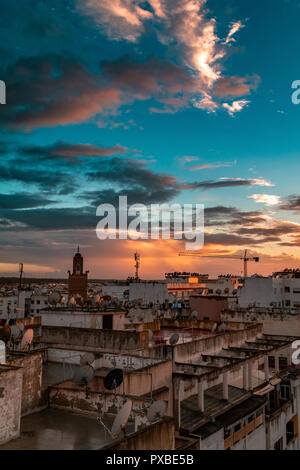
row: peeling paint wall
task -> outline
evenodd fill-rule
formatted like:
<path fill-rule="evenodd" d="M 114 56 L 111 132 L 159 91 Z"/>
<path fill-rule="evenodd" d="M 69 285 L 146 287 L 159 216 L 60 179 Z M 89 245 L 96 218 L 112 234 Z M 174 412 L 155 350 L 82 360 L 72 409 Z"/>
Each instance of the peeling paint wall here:
<path fill-rule="evenodd" d="M 23 376 L 22 369 L 18 368 L 6 368 L 1 366 L 0 369 L 0 438 L 0 444 L 4 444 L 10 440 L 18 437 L 20 432 L 21 401 L 22 399 L 22 378 Z"/>
<path fill-rule="evenodd" d="M 23 354 L 12 356 L 8 359 L 8 364 L 22 368 L 23 377 L 22 398 L 22 406 L 21 411 L 22 415 L 26 414 L 38 408 L 41 404 L 41 394 L 42 372 L 42 355 L 39 353 L 32 353 L 28 354 Z"/>

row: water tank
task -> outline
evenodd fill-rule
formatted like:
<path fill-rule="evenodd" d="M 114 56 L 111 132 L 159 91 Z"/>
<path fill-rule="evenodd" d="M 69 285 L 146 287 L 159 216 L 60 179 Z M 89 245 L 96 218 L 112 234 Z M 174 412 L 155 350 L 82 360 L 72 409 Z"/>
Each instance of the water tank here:
<path fill-rule="evenodd" d="M 6 346 L 4 342 L 2 341 L 0 341 L 0 364 L 5 364 L 6 362 Z"/>

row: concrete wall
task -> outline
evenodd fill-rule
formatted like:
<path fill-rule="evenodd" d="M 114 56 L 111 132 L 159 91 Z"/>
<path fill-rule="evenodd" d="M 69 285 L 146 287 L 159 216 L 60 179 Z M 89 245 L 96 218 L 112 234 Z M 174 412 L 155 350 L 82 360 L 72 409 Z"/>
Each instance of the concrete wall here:
<path fill-rule="evenodd" d="M 29 354 L 15 353 L 15 355 L 9 357 L 7 362 L 11 365 L 21 367 L 23 374 L 22 401 L 22 406 L 21 411 L 22 415 L 26 414 L 40 407 L 41 401 L 42 368 L 42 357 L 40 353 L 35 352 Z"/>
<path fill-rule="evenodd" d="M 22 386 L 23 374 L 22 369 L 3 366 L 0 366 L 0 444 L 4 444 L 10 440 L 18 437 L 20 432 L 21 401 L 22 399 Z"/>
<path fill-rule="evenodd" d="M 198 320 L 203 320 L 204 318 L 208 318 L 213 321 L 219 321 L 220 317 L 221 311 L 228 308 L 228 299 L 224 297 L 197 296 L 190 296 L 190 307 L 192 312 L 195 311 L 198 313 Z"/>
<path fill-rule="evenodd" d="M 284 313 L 281 314 L 277 313 L 273 313 L 254 311 L 251 312 L 247 311 L 237 311 L 231 310 L 223 312 L 221 316 L 222 320 L 227 321 L 257 321 L 263 325 L 263 333 L 273 335 L 296 336 L 300 336 L 300 314 L 295 314 L 295 315 Z"/>
<path fill-rule="evenodd" d="M 254 304 L 258 307 L 270 307 L 270 303 L 272 303 L 274 299 L 273 288 L 273 280 L 270 276 L 270 278 L 247 278 L 245 281 L 245 285 L 240 289 L 239 304 L 241 308 L 248 308 L 249 306 Z"/>
<path fill-rule="evenodd" d="M 143 302 L 147 304 L 151 302 L 160 304 L 164 303 L 167 298 L 168 300 L 168 288 L 167 283 L 160 282 L 141 282 L 139 283 L 131 283 L 129 287 L 129 300 L 143 299 Z"/>
<path fill-rule="evenodd" d="M 93 313 L 86 311 L 87 312 L 82 312 L 74 310 L 70 311 L 56 310 L 48 310 L 44 311 L 41 311 L 42 322 L 43 326 L 51 326 L 74 327 L 80 328 L 103 329 L 103 316 L 107 314 L 113 316 L 113 330 L 124 330 L 125 312 L 116 313 L 113 311 L 109 312 L 105 312 Z"/>
<path fill-rule="evenodd" d="M 42 337 L 41 341 L 46 344 L 73 345 L 75 350 L 77 345 L 79 347 L 84 347 L 88 349 L 115 353 L 130 351 L 145 347 L 148 345 L 148 332 L 125 331 L 99 330 L 83 328 L 64 328 L 53 326 L 47 326 L 42 328 Z"/>
<path fill-rule="evenodd" d="M 109 445 L 100 450 L 125 450 L 129 451 L 134 450 L 175 450 L 175 429 L 173 420 L 169 418 L 165 418 L 157 423 L 153 424 L 142 430 L 119 441 Z"/>

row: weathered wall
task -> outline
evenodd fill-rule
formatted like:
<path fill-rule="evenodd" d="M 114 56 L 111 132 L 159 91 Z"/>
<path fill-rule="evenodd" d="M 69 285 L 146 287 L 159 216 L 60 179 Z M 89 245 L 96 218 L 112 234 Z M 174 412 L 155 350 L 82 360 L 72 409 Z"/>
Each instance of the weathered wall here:
<path fill-rule="evenodd" d="M 63 328 L 54 326 L 43 326 L 42 335 L 42 343 L 68 345 L 84 347 L 110 352 L 116 352 L 139 349 L 148 345 L 148 332 L 101 330 L 82 328 L 71 328 L 67 327 Z"/>
<path fill-rule="evenodd" d="M 147 427 L 147 428 L 111 444 L 101 450 L 110 450 L 175 450 L 175 430 L 174 421 L 170 418 L 165 418 L 159 422 Z"/>
<path fill-rule="evenodd" d="M 100 312 L 94 313 L 86 311 L 82 312 L 74 310 L 69 311 L 59 310 L 46 310 L 41 312 L 42 322 L 43 326 L 54 326 L 71 327 L 80 328 L 103 329 L 103 316 L 107 314 L 113 316 L 113 330 L 124 330 L 125 316 L 124 312 L 115 313 L 114 311 L 108 312 Z"/>
<path fill-rule="evenodd" d="M 22 399 L 22 375 L 23 377 L 22 369 L 3 366 L 0 366 L 0 444 L 4 444 L 10 440 L 18 437 L 20 432 L 21 401 Z"/>
<path fill-rule="evenodd" d="M 266 334 L 278 335 L 293 336 L 300 336 L 300 314 L 274 313 L 270 313 L 262 311 L 260 312 L 257 310 L 251 312 L 243 310 L 237 311 L 232 310 L 228 310 L 223 312 L 221 316 L 224 321 L 234 321 L 238 322 L 243 321 L 256 321 L 263 324 L 263 333 Z"/>
<path fill-rule="evenodd" d="M 191 311 L 196 311 L 198 314 L 198 320 L 202 320 L 205 318 L 209 318 L 209 320 L 218 321 L 220 320 L 220 315 L 222 310 L 228 308 L 228 298 L 224 297 L 198 296 L 190 296 L 190 305 Z"/>
<path fill-rule="evenodd" d="M 42 373 L 42 355 L 36 352 L 28 354 L 16 353 L 8 358 L 8 364 L 22 368 L 23 376 L 22 399 L 22 404 L 21 413 L 23 415 L 38 408 L 41 404 L 41 395 Z"/>

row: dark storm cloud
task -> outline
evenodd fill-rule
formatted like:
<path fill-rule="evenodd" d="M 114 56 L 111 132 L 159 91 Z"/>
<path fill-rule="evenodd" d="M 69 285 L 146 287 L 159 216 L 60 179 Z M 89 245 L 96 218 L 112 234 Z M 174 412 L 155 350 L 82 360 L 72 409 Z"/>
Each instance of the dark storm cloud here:
<path fill-rule="evenodd" d="M 137 161 L 113 158 L 108 161 L 100 161 L 94 166 L 95 170 L 87 172 L 87 177 L 91 180 L 102 181 L 114 183 L 122 187 L 131 188 L 143 188 L 153 192 L 170 190 L 174 196 L 180 193 L 181 188 L 177 181 L 177 178 L 167 175 L 156 173 L 145 167 L 145 163 Z"/>
<path fill-rule="evenodd" d="M 30 184 L 36 185 L 45 191 L 56 191 L 67 190 L 68 193 L 71 188 L 69 184 L 70 184 L 70 175 L 63 173 L 32 168 L 33 169 L 24 170 L 19 167 L 21 166 L 14 165 L 6 166 L 2 165 L 0 168 L 0 180 L 7 182 L 8 181 L 17 181 L 26 185 Z"/>
<path fill-rule="evenodd" d="M 247 246 L 260 245 L 265 243 L 272 242 L 280 241 L 280 238 L 276 237 L 266 237 L 262 239 L 258 240 L 254 238 L 248 237 L 244 237 L 232 234 L 224 233 L 218 233 L 216 234 L 209 234 L 205 235 L 205 244 L 219 245 L 224 246 Z"/>
<path fill-rule="evenodd" d="M 239 179 L 227 179 L 225 180 L 220 180 L 214 181 L 212 180 L 189 183 L 185 184 L 187 190 L 188 189 L 203 189 L 203 190 L 220 188 L 235 187 L 252 186 L 256 184 L 257 184 L 257 180 L 251 179 L 247 180 Z"/>
<path fill-rule="evenodd" d="M 42 56 L 21 58 L 15 63 L 0 71 L 2 79 L 7 83 L 7 106 L 1 108 L 0 121 L 3 125 L 8 125 L 29 130 L 36 127 L 40 127 L 73 124 L 84 122 L 99 114 L 105 114 L 135 100 L 145 100 L 151 98 L 175 108 L 186 106 L 185 91 L 189 93 L 193 87 L 193 80 L 184 69 L 170 63 L 153 59 L 140 63 L 127 59 L 120 60 L 113 62 L 102 62 L 102 73 L 98 72 L 91 71 L 82 63 L 71 58 L 52 54 Z"/>
<path fill-rule="evenodd" d="M 41 209 L 15 210 L 0 210 L 0 217 L 12 221 L 21 223 L 26 225 L 27 229 L 54 230 L 86 229 L 95 228 L 98 220 L 94 208 L 88 207 L 80 207 L 76 208 L 57 208 Z M 26 228 L 22 228 L 23 231 Z"/>
<path fill-rule="evenodd" d="M 294 211 L 296 212 L 300 211 L 300 196 L 296 195 L 291 195 L 286 198 L 286 199 L 279 207 L 279 209 L 284 210 L 290 211 Z"/>
<path fill-rule="evenodd" d="M 12 194 L 0 194 L 0 209 L 22 209 L 38 207 L 42 206 L 46 206 L 54 203 L 55 201 L 50 200 L 36 194 L 22 193 L 16 193 Z"/>

